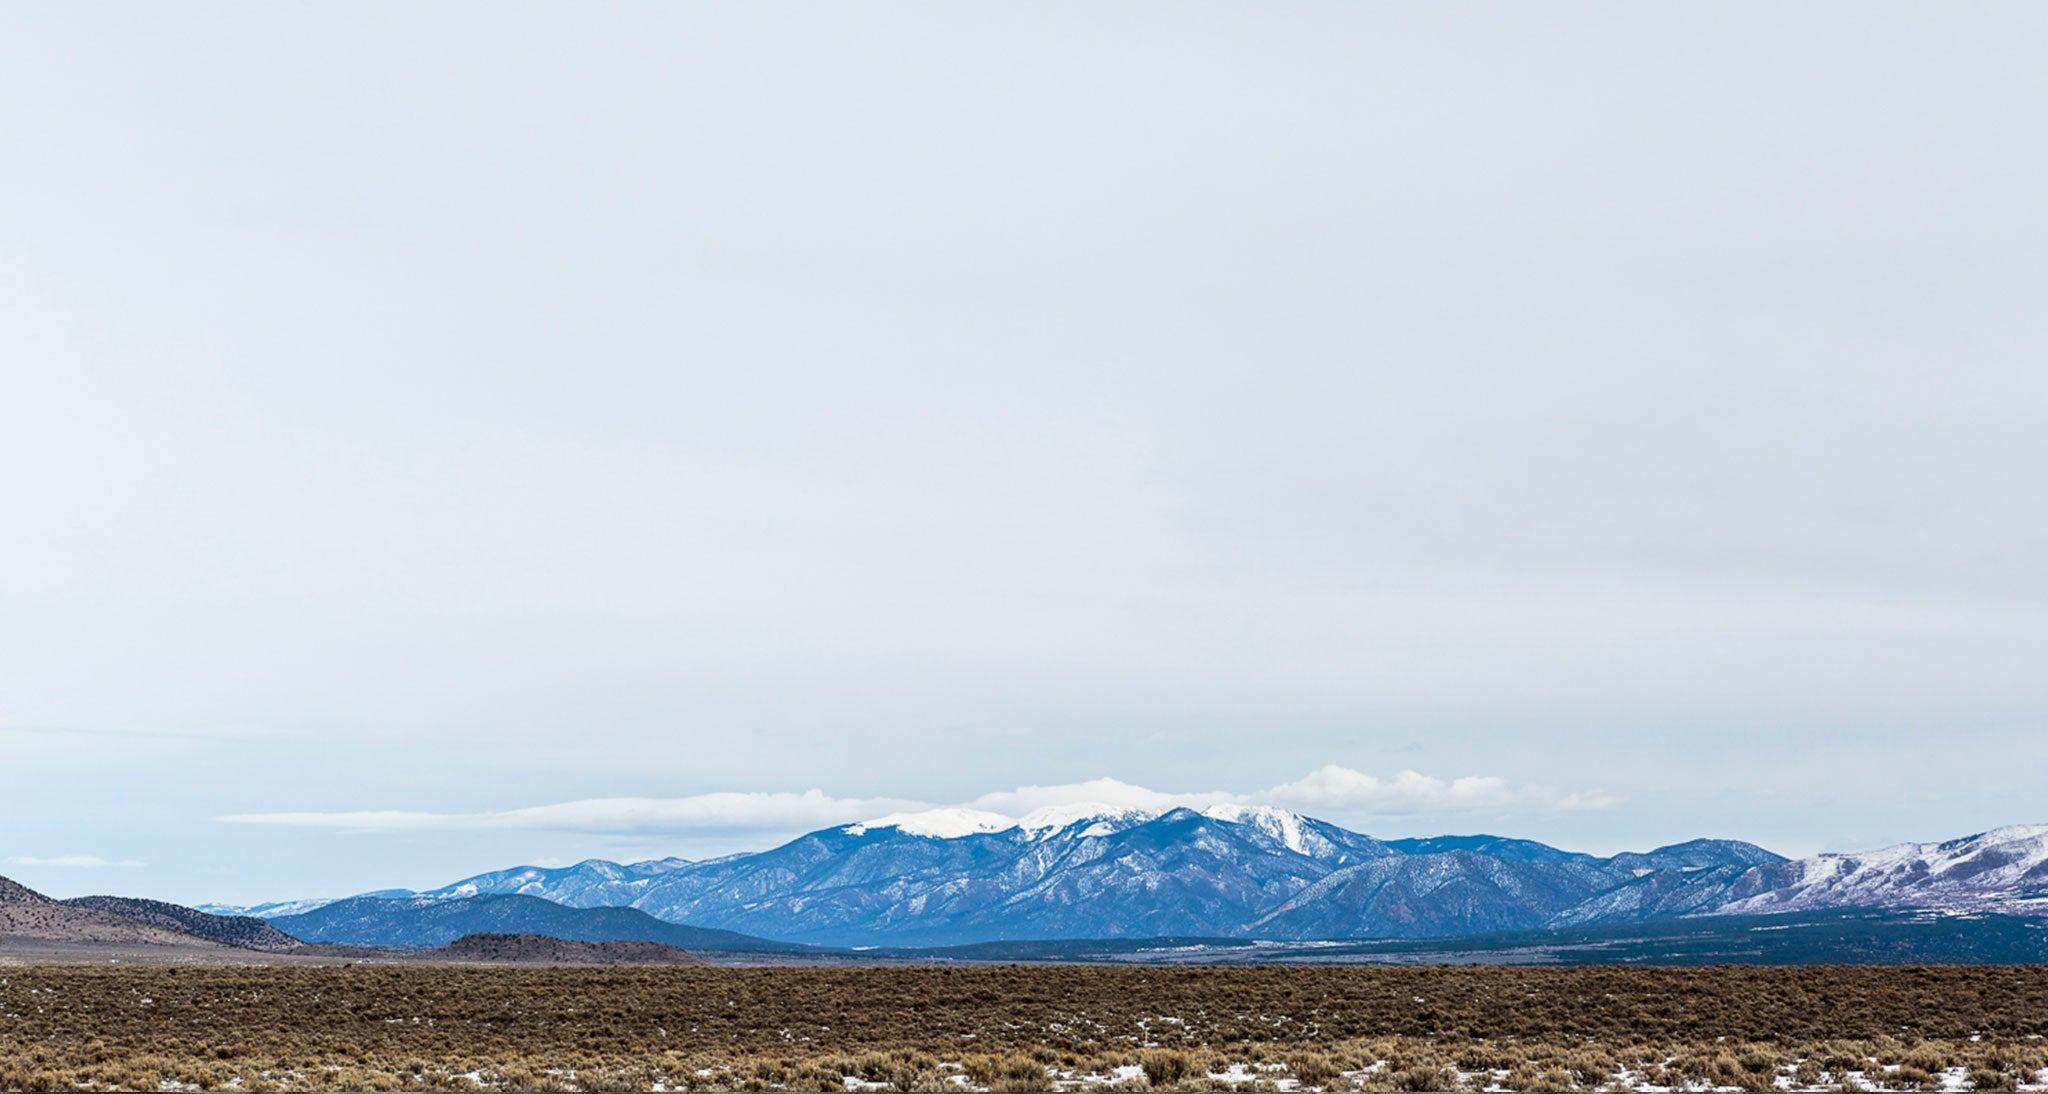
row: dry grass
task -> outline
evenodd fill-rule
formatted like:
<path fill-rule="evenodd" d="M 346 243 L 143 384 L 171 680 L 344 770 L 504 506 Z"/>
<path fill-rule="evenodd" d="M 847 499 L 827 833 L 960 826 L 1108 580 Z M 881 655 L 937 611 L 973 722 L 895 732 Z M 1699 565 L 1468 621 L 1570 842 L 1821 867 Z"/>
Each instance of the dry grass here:
<path fill-rule="evenodd" d="M 0 968 L 0 1089 L 677 1089 L 848 1089 L 849 1078 L 891 1089 L 1022 1090 L 1100 1086 L 1271 1090 L 1282 1082 L 1320 1089 L 1579 1089 L 1623 1085 L 1754 1090 L 1781 1086 L 1916 1089 L 1952 1075 L 1981 1090 L 2048 1082 L 2048 968 L 1091 968 L 1087 967 L 551 969 L 348 966 L 245 968 Z"/>

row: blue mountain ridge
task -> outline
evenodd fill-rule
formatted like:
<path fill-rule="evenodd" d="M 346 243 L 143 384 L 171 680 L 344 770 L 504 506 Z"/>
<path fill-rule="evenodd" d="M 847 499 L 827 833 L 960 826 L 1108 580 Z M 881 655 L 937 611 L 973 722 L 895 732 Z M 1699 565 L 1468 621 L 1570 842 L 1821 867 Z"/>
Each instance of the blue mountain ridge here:
<path fill-rule="evenodd" d="M 594 859 L 568 867 L 522 867 L 482 874 L 421 894 L 398 894 L 414 908 L 487 896 L 524 895 L 578 908 L 630 907 L 664 922 L 829 947 L 933 947 L 996 941 L 1189 937 L 1289 940 L 1420 939 L 1649 921 L 1675 917 L 1856 907 L 1934 907 L 2038 915 L 2048 912 L 2048 827 L 2000 829 L 1960 840 L 1793 861 L 1746 842 L 1703 839 L 1605 858 L 1487 834 L 1384 842 L 1317 819 L 1266 807 L 1148 812 L 1109 809 L 997 830 L 932 828 L 914 817 L 821 829 L 765 851 L 697 862 L 669 859 L 623 864 Z"/>
<path fill-rule="evenodd" d="M 665 922 L 822 946 L 936 946 L 1022 938 L 1105 938 L 1169 936 L 1312 938 L 1424 937 L 1525 928 L 1637 877 L 1637 868 L 1524 841 L 1469 837 L 1502 853 L 1414 851 L 1319 820 L 1269 808 L 1093 812 L 1055 826 L 932 836 L 912 825 L 842 825 L 811 832 L 770 850 L 699 862 L 665 859 L 625 864 L 592 859 L 569 867 L 521 867 L 481 874 L 426 893 L 380 892 L 379 897 L 443 902 L 490 895 L 529 895 L 573 907 L 632 907 Z M 314 930 L 320 940 L 393 943 L 399 935 L 363 924 L 360 939 L 344 939 L 332 925 Z M 1780 861 L 1780 857 L 1748 844 L 1728 844 L 1724 862 Z M 302 912 L 272 920 L 293 933 L 333 918 Z M 1376 886 L 1368 901 L 1358 886 Z"/>

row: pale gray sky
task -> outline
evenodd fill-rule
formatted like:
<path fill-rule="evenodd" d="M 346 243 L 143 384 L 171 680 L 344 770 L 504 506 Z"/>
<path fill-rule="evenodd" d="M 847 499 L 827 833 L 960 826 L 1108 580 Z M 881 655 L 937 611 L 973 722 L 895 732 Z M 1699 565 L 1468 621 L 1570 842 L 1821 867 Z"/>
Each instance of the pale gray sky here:
<path fill-rule="evenodd" d="M 1162 793 L 1280 801 L 1384 836 L 1486 828 L 1602 851 L 1712 833 L 1805 853 L 2044 821 L 2048 527 L 2037 484 L 2048 457 L 2048 154 L 2034 134 L 2048 97 L 2048 11 L 2038 6 L 1746 5 L 50 5 L 0 10 L 0 18 L 0 872 L 46 889 L 246 901 L 431 884 L 521 861 L 735 851 L 868 807 L 1024 800 L 1019 790 L 1111 778 Z M 407 822 L 232 823 L 223 815 L 427 814 Z"/>

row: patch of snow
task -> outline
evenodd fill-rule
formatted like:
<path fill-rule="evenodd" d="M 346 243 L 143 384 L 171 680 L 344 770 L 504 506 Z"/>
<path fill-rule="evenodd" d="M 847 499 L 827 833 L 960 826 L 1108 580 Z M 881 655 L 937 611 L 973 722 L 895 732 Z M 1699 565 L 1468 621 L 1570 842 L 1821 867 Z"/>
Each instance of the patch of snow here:
<path fill-rule="evenodd" d="M 937 808 L 925 811 L 893 814 L 844 826 L 840 831 L 857 837 L 875 829 L 892 827 L 906 834 L 946 839 L 1018 829 L 1031 839 L 1044 839 L 1089 821 L 1095 822 L 1079 834 L 1086 836 L 1106 835 L 1159 815 L 1157 811 L 1118 806 L 1102 802 L 1078 802 L 1043 807 L 1018 818 L 994 812 L 964 807 Z"/>
<path fill-rule="evenodd" d="M 196 909 L 213 915 L 232 916 L 247 916 L 266 919 L 309 912 L 337 902 L 338 898 L 317 898 L 244 905 L 232 905 L 213 903 L 197 905 Z"/>
<path fill-rule="evenodd" d="M 903 834 L 943 839 L 960 838 L 969 835 L 1002 831 L 1016 826 L 1016 821 L 1001 814 L 961 807 L 951 807 L 917 812 L 893 814 L 847 826 L 841 830 L 847 834 L 859 836 L 878 828 L 895 828 Z"/>
<path fill-rule="evenodd" d="M 1048 806 L 1032 811 L 1016 822 L 1015 826 L 1034 838 L 1042 838 L 1085 821 L 1094 821 L 1082 835 L 1097 836 L 1113 833 L 1120 822 L 1139 821 L 1156 816 L 1156 812 L 1116 806 L 1101 802 L 1079 802 Z"/>
<path fill-rule="evenodd" d="M 1201 810 L 1203 816 L 1229 823 L 1249 824 L 1273 835 L 1291 850 L 1306 855 L 1308 851 L 1299 814 L 1272 806 L 1220 803 Z"/>

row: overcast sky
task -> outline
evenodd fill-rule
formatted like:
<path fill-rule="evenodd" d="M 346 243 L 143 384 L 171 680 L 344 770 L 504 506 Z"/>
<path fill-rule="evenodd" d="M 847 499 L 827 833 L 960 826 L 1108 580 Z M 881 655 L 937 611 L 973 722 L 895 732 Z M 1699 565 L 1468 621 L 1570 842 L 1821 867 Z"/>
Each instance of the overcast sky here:
<path fill-rule="evenodd" d="M 1601 852 L 1716 834 L 1806 854 L 2046 821 L 2048 349 L 2048 153 L 2037 136 L 2048 95 L 2048 7 L 1856 4 L 1661 5 L 7 5 L 0 32 L 0 872 L 49 891 L 244 901 L 426 886 L 521 862 L 725 853 L 898 808 L 967 803 L 1004 812 L 1079 796 L 1281 803 L 1383 836 L 1489 829 Z"/>

